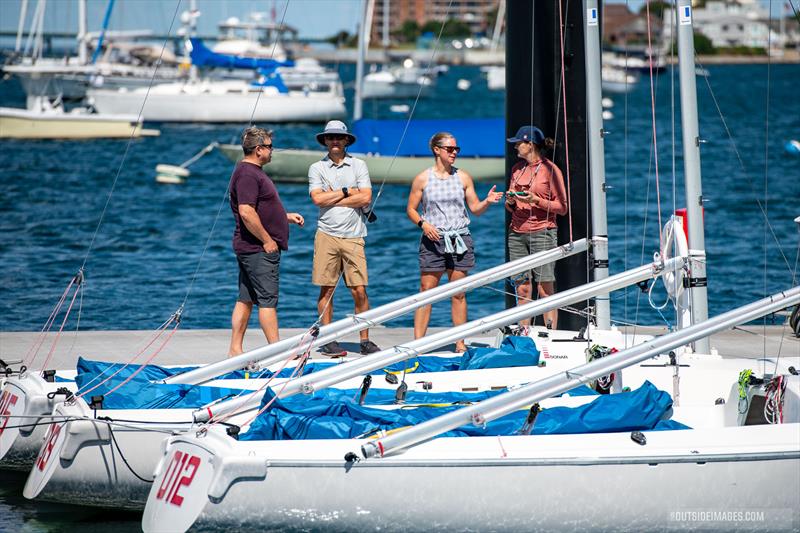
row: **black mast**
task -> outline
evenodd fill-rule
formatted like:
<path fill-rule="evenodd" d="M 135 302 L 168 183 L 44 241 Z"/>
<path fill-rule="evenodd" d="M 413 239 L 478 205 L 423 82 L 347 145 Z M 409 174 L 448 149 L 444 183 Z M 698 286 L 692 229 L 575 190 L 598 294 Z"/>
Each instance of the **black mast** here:
<path fill-rule="evenodd" d="M 514 0 L 507 3 L 506 38 L 506 124 L 507 137 L 513 136 L 519 127 L 532 123 L 557 142 L 553 160 L 562 171 L 566 184 L 567 178 L 567 166 L 563 112 L 563 103 L 560 98 L 561 88 L 561 42 L 558 0 Z M 583 8 L 581 0 L 561 0 L 561 18 L 564 22 L 564 61 L 569 151 L 569 189 L 574 240 L 589 236 L 588 169 L 586 130 L 586 101 L 584 60 Z M 589 282 L 586 254 L 578 254 L 558 261 L 556 265 L 556 290 L 561 291 Z M 559 315 L 559 329 L 579 329 L 587 322 L 584 317 L 562 311 Z M 558 217 L 558 244 L 569 243 L 569 218 Z M 506 159 L 506 188 L 511 167 L 518 161 L 513 146 L 507 144 Z M 506 307 L 515 305 L 514 297 L 506 296 Z M 506 212 L 506 234 L 510 217 Z M 573 306 L 583 308 L 588 302 Z"/>

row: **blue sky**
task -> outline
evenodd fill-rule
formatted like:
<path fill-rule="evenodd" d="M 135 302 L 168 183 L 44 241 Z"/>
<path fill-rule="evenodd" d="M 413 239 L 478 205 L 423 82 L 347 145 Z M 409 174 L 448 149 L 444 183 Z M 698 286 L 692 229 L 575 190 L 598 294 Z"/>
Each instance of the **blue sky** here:
<path fill-rule="evenodd" d="M 327 37 L 343 29 L 354 33 L 360 12 L 360 0 L 289 0 L 285 21 L 299 30 L 301 37 Z M 179 0 L 116 0 L 110 24 L 110 29 L 149 29 L 165 35 Z M 233 16 L 244 20 L 250 12 L 270 12 L 274 5 L 279 20 L 287 4 L 286 0 L 197 0 L 197 5 L 202 15 L 197 23 L 200 35 L 216 35 L 218 22 Z M 52 31 L 77 31 L 78 0 L 48 0 L 44 29 Z M 16 32 L 22 0 L 0 0 L 0 30 Z M 108 0 L 87 0 L 89 30 L 100 30 Z M 37 4 L 36 0 L 28 0 L 28 17 L 29 21 Z M 189 0 L 180 0 L 179 11 L 188 10 L 190 4 Z"/>
<path fill-rule="evenodd" d="M 299 30 L 301 37 L 328 37 L 341 30 L 353 33 L 360 15 L 361 0 L 289 0 L 286 12 L 286 22 Z M 188 10 L 190 0 L 116 0 L 110 24 L 111 29 L 149 29 L 160 34 L 165 34 L 179 1 L 179 11 Z M 204 35 L 216 35 L 218 22 L 234 15 L 244 20 L 248 14 L 256 11 L 269 13 L 274 7 L 279 19 L 287 5 L 287 0 L 197 0 L 198 7 L 202 14 L 198 22 L 199 34 Z M 44 29 L 52 31 L 77 31 L 78 0 L 48 0 Z M 0 30 L 16 32 L 22 0 L 0 0 Z M 100 28 L 108 0 L 88 0 L 89 30 L 96 30 Z M 31 17 L 38 0 L 28 0 L 28 21 Z M 631 10 L 639 10 L 644 0 L 629 0 Z"/>

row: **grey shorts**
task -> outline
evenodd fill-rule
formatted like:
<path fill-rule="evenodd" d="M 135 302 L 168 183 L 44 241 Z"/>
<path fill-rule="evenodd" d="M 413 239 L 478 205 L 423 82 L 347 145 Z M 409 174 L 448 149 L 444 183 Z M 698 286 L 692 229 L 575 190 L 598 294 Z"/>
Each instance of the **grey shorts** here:
<path fill-rule="evenodd" d="M 513 231 L 509 231 L 508 236 L 508 241 L 509 257 L 511 261 L 525 257 L 534 253 L 550 250 L 557 247 L 557 229 L 553 228 L 531 233 L 517 233 Z M 555 282 L 555 263 L 552 262 L 532 269 L 533 277 L 537 282 Z M 529 280 L 531 277 L 531 270 L 521 273 L 520 278 Z"/>
<path fill-rule="evenodd" d="M 238 301 L 245 303 L 253 303 L 262 308 L 276 308 L 278 304 L 280 251 L 271 253 L 259 252 L 248 254 L 236 254 L 239 267 L 239 292 Z"/>
<path fill-rule="evenodd" d="M 445 244 L 443 239 L 437 242 L 429 240 L 425 235 L 422 236 L 419 247 L 419 263 L 421 272 L 443 272 L 447 270 L 463 271 L 464 273 L 475 267 L 474 244 L 471 234 L 461 236 L 468 249 L 462 254 L 452 254 L 444 252 Z"/>

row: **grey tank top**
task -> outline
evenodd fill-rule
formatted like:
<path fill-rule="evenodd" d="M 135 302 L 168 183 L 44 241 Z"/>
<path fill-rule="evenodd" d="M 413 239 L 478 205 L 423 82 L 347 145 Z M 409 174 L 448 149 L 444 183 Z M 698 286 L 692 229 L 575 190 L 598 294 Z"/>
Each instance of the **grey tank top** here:
<path fill-rule="evenodd" d="M 452 167 L 451 173 L 445 180 L 434 175 L 433 167 L 429 169 L 429 179 L 423 190 L 422 201 L 422 218 L 437 228 L 446 231 L 461 230 L 468 227 L 470 220 L 466 212 L 464 190 L 456 168 Z"/>

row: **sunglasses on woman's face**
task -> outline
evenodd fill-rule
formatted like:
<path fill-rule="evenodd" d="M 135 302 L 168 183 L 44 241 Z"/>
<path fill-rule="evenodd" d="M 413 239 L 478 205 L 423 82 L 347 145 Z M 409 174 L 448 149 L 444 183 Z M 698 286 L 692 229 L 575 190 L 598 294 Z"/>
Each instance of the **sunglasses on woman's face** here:
<path fill-rule="evenodd" d="M 439 146 L 440 149 L 444 149 L 445 150 L 449 153 L 453 153 L 457 154 L 460 152 L 461 148 L 458 146 Z"/>

